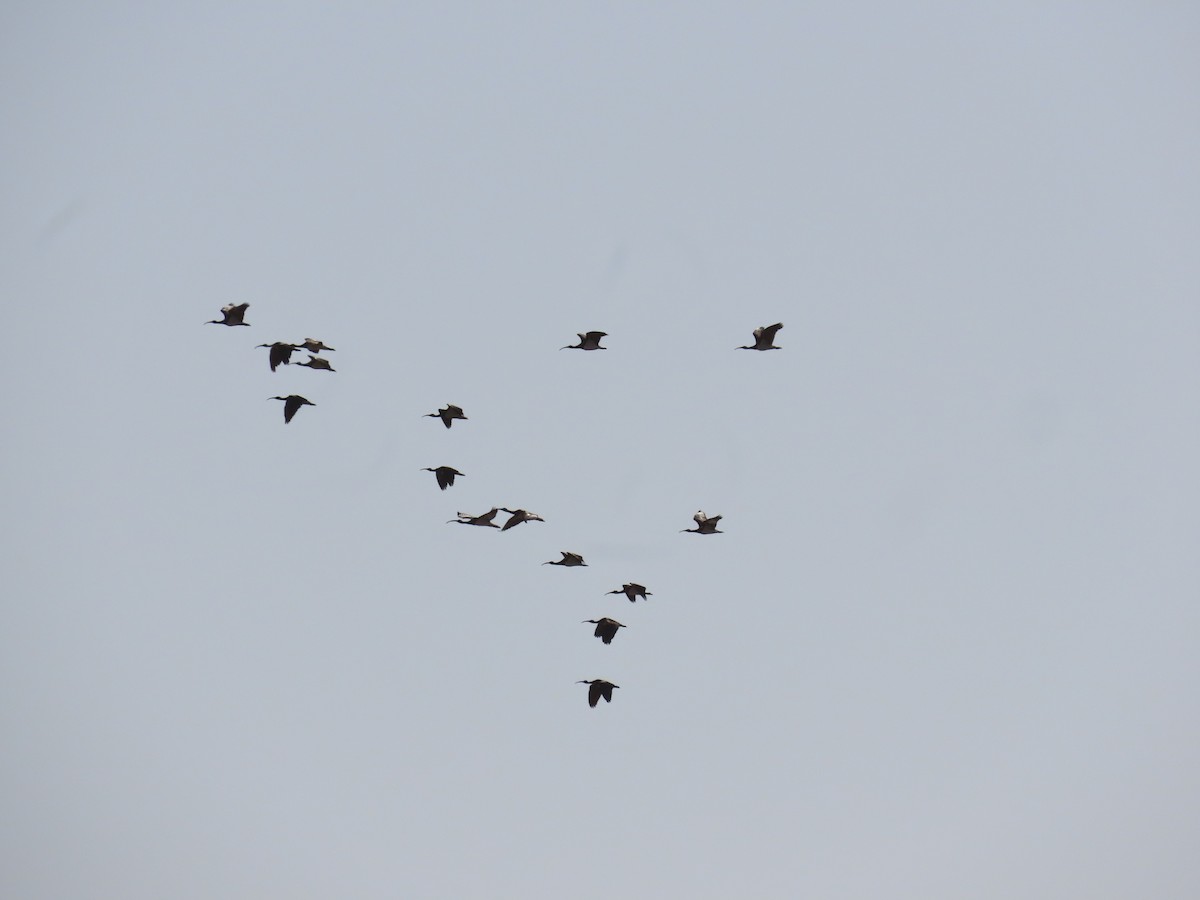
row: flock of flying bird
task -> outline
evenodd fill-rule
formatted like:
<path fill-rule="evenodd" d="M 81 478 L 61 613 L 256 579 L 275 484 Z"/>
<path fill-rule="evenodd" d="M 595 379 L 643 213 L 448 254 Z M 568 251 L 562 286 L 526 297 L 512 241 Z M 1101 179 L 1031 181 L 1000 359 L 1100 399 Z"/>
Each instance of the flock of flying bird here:
<path fill-rule="evenodd" d="M 269 365 L 273 372 L 281 365 L 291 365 L 291 356 L 298 350 L 308 351 L 309 359 L 296 364 L 315 370 L 335 372 L 329 361 L 315 354 L 335 349 L 318 340 L 307 338 L 301 343 L 274 342 L 256 347 L 269 349 Z M 545 522 L 542 517 L 527 510 L 495 507 L 476 516 L 462 511 L 448 523 L 494 528 L 505 531 L 526 522 Z M 754 343 L 736 348 L 761 351 L 781 349 L 774 344 L 775 335 L 784 325 L 778 323 L 753 329 Z M 577 682 L 588 685 L 588 706 L 596 707 L 600 699 L 611 702 L 613 690 L 619 686 L 605 679 L 590 679 Z M 249 303 L 227 305 L 221 308 L 222 317 L 205 323 L 231 326 L 250 326 L 244 319 Z M 583 622 L 595 625 L 594 635 L 607 646 L 625 625 L 608 616 Z M 707 535 L 724 533 L 717 528 L 722 515 L 708 516 L 701 510 L 692 517 L 697 526 L 680 532 Z M 444 491 L 465 474 L 452 467 L 443 465 L 421 469 L 433 473 L 439 488 Z M 607 350 L 599 343 L 608 333 L 597 331 L 578 333 L 579 343 L 565 346 L 559 349 Z M 466 421 L 467 417 L 460 406 L 449 404 L 423 417 L 439 418 L 448 430 L 456 420 Z M 270 398 L 284 401 L 284 424 L 290 422 L 301 407 L 317 405 L 297 394 Z M 607 594 L 622 594 L 632 603 L 653 595 L 643 585 L 630 582 Z M 542 564 L 566 567 L 588 566 L 581 554 L 561 550 L 561 559 L 548 561 Z M 503 525 L 495 524 L 494 520 L 500 511 L 510 516 Z"/>

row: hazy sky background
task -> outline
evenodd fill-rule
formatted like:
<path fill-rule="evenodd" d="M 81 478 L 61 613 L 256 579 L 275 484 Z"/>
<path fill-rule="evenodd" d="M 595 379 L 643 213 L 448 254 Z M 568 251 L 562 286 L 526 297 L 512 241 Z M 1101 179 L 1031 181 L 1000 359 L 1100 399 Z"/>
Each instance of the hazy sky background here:
<path fill-rule="evenodd" d="M 1200 11 L 1191 3 L 527 3 L 499 4 L 9 3 L 0 12 L 0 290 L 5 312 L 3 616 L 0 626 L 0 895 L 13 898 L 913 898 L 1194 898 L 1200 891 L 1200 514 L 1197 350 L 1200 339 Z M 268 366 L 263 342 L 323 338 L 337 374 Z M 506 533 L 443 524 L 494 505 L 524 506 L 547 519 Z M 740 352 L 754 326 L 784 321 L 777 353 Z M 249 329 L 202 325 L 228 302 L 249 302 Z M 722 536 L 680 534 L 697 508 L 724 515 Z M 580 621 L 605 614 L 628 625 L 607 648 Z M 589 328 L 609 332 L 607 352 L 557 351 Z M 589 710 L 582 678 L 619 683 L 612 704 Z M 444 494 L 420 468 L 444 463 L 467 474 Z M 471 418 L 448 431 L 424 415 L 449 401 Z M 654 592 L 645 605 L 603 593 L 632 579 Z M 275 393 L 312 399 L 286 427 Z M 584 554 L 586 570 L 540 566 L 564 549 Z"/>

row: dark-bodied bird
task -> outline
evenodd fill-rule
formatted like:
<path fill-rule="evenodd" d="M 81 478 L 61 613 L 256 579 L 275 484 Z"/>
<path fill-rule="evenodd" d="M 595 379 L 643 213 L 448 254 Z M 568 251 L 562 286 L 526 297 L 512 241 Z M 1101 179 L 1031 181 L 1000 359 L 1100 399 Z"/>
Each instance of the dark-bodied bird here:
<path fill-rule="evenodd" d="M 434 413 L 426 414 L 422 417 L 431 417 L 440 418 L 447 429 L 451 428 L 452 420 L 468 420 L 461 407 L 452 404 L 448 404 Z"/>
<path fill-rule="evenodd" d="M 560 551 L 562 559 L 557 561 L 547 561 L 542 564 L 547 564 L 567 567 L 588 566 L 581 555 L 577 553 L 566 551 Z"/>
<path fill-rule="evenodd" d="M 434 468 L 427 467 L 422 469 L 424 471 L 429 471 L 435 474 L 438 486 L 443 491 L 454 484 L 454 480 L 456 476 L 461 476 L 465 477 L 465 474 L 449 466 L 441 466 Z"/>
<path fill-rule="evenodd" d="M 500 509 L 494 507 L 483 514 L 475 515 L 464 512 L 457 512 L 458 518 L 454 520 L 448 520 L 448 523 L 453 523 L 496 528 L 501 527 L 492 522 Z"/>
<path fill-rule="evenodd" d="M 567 345 L 559 349 L 578 349 L 590 351 L 595 350 L 604 350 L 609 349 L 600 345 L 600 340 L 607 335 L 607 333 L 596 331 L 592 331 L 585 333 L 577 333 L 581 343 L 574 345 Z"/>
<path fill-rule="evenodd" d="M 544 522 L 545 520 L 538 515 L 527 511 L 523 509 L 517 509 L 499 508 L 504 512 L 508 513 L 510 517 L 502 527 L 501 530 L 508 530 L 524 522 Z"/>
<path fill-rule="evenodd" d="M 627 627 L 610 617 L 602 617 L 604 618 L 593 620 L 584 620 L 584 623 L 595 624 L 594 636 L 601 639 L 604 644 L 610 644 L 620 628 Z"/>
<path fill-rule="evenodd" d="M 298 410 L 305 405 L 317 405 L 299 395 L 290 395 L 286 396 L 278 396 L 268 399 L 275 399 L 284 401 L 284 412 L 285 424 L 290 422 Z"/>
<path fill-rule="evenodd" d="M 270 348 L 269 361 L 271 370 L 275 371 L 278 365 L 282 364 L 286 365 L 290 363 L 290 359 L 293 352 L 298 349 L 297 345 L 290 344 L 285 342 L 273 342 L 275 343 L 258 345 L 258 348 Z"/>
<path fill-rule="evenodd" d="M 332 367 L 328 360 L 315 356 L 310 353 L 308 361 L 299 363 L 296 365 L 307 367 L 314 370 L 323 370 L 333 372 L 337 372 Z"/>
<path fill-rule="evenodd" d="M 305 338 L 301 344 L 297 345 L 298 349 L 302 349 L 314 354 L 324 351 L 336 352 L 335 348 L 330 347 L 326 345 L 321 341 L 310 338 Z"/>
<path fill-rule="evenodd" d="M 745 345 L 738 348 L 762 351 L 781 348 L 773 344 L 774 339 L 778 331 L 783 327 L 783 323 L 777 323 L 769 326 L 762 326 L 754 329 L 753 334 L 756 342 L 752 345 Z"/>
<path fill-rule="evenodd" d="M 595 679 L 591 680 L 582 680 L 575 682 L 589 684 L 588 699 L 589 706 L 595 708 L 602 695 L 606 702 L 611 702 L 612 696 L 612 690 L 620 687 L 610 682 L 602 679 Z"/>
<path fill-rule="evenodd" d="M 653 594 L 647 591 L 645 587 L 636 583 L 626 583 L 619 589 L 606 592 L 606 594 L 624 594 L 631 603 L 635 602 L 639 596 L 644 600 Z"/>
<path fill-rule="evenodd" d="M 702 534 L 707 534 L 724 533 L 716 527 L 722 516 L 720 515 L 709 517 L 701 510 L 695 514 L 693 518 L 697 525 L 697 528 L 682 529 L 681 533 L 686 532 Z"/>
<path fill-rule="evenodd" d="M 229 304 L 221 308 L 222 319 L 210 320 L 205 324 L 222 324 L 228 326 L 245 326 L 249 327 L 249 323 L 242 321 L 250 303 L 244 303 L 240 304 Z"/>

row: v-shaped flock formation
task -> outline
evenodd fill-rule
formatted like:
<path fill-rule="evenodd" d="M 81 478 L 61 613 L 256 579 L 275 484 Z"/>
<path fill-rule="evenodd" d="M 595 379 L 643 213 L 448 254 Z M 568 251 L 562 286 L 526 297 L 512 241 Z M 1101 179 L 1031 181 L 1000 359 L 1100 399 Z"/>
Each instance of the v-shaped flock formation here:
<path fill-rule="evenodd" d="M 314 354 L 335 349 L 315 339 L 307 338 L 301 343 L 274 342 L 257 346 L 269 349 L 269 363 L 272 373 L 281 365 L 290 365 L 292 354 L 301 349 L 309 353 L 308 360 L 296 364 L 315 370 L 336 372 L 327 360 Z M 521 508 L 493 507 L 480 515 L 462 512 L 446 523 L 492 528 L 504 532 L 526 522 L 545 522 L 541 516 Z M 761 351 L 781 349 L 773 343 L 777 332 L 783 328 L 782 322 L 753 329 L 754 343 L 736 348 Z M 595 708 L 601 699 L 611 703 L 613 690 L 620 686 L 605 679 L 588 679 L 575 682 L 588 685 L 588 705 Z M 723 517 L 719 515 L 710 516 L 700 509 L 693 517 L 696 527 L 681 529 L 681 533 L 708 535 L 725 533 L 716 527 Z M 593 633 L 605 645 L 611 644 L 620 629 L 627 626 L 611 617 L 583 620 L 596 626 Z M 221 308 L 222 317 L 205 323 L 229 326 L 250 326 L 244 319 L 249 303 L 227 305 Z M 433 473 L 440 490 L 444 491 L 453 486 L 457 477 L 466 477 L 464 473 L 450 466 L 441 465 L 422 469 Z M 469 421 L 460 406 L 448 404 L 435 412 L 422 415 L 440 419 L 447 430 L 456 421 Z M 292 394 L 270 398 L 284 401 L 284 421 L 288 424 L 302 407 L 317 405 L 299 395 Z M 654 595 L 643 585 L 629 581 L 606 594 L 623 594 L 631 604 Z M 599 343 L 608 334 L 600 331 L 578 333 L 579 343 L 558 349 L 608 350 Z M 563 550 L 559 560 L 548 560 L 541 564 L 565 567 L 584 567 L 588 565 L 580 553 Z M 497 525 L 494 520 L 501 511 L 510 516 L 503 525 Z"/>

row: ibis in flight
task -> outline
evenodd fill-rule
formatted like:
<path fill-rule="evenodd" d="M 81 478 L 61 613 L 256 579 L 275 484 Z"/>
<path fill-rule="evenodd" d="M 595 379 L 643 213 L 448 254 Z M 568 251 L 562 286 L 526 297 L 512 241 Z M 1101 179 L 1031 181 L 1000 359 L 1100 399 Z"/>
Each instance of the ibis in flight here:
<path fill-rule="evenodd" d="M 435 474 L 438 486 L 443 491 L 454 484 L 455 476 L 461 476 L 465 477 L 465 474 L 449 466 L 441 466 L 434 468 L 426 467 L 421 470 L 425 471 L 429 471 Z"/>
<path fill-rule="evenodd" d="M 631 603 L 635 602 L 639 596 L 644 600 L 653 594 L 647 591 L 645 587 L 639 584 L 633 583 L 627 583 L 622 585 L 620 589 L 610 591 L 606 594 L 624 594 Z"/>
<path fill-rule="evenodd" d="M 577 681 L 576 683 L 589 684 L 588 699 L 589 706 L 595 708 L 602 695 L 606 702 L 611 702 L 612 696 L 612 690 L 620 687 L 604 679 L 595 679 Z"/>
<path fill-rule="evenodd" d="M 584 623 L 595 624 L 594 636 L 601 639 L 604 644 L 610 644 L 620 628 L 626 627 L 621 623 L 609 617 L 592 620 L 584 620 Z"/>
<path fill-rule="evenodd" d="M 499 508 L 504 512 L 508 513 L 510 517 L 502 527 L 501 530 L 508 530 L 524 522 L 544 522 L 545 520 L 538 515 L 527 511 L 523 509 L 517 509 Z"/>
<path fill-rule="evenodd" d="M 221 308 L 223 319 L 210 320 L 205 324 L 222 324 L 228 326 L 245 326 L 249 327 L 249 323 L 244 322 L 244 316 L 250 303 L 243 303 L 241 304 L 229 304 Z"/>
<path fill-rule="evenodd" d="M 270 348 L 269 361 L 271 370 L 274 372 L 279 364 L 288 365 L 292 354 L 298 347 L 295 345 L 284 342 L 273 342 L 275 343 L 258 345 L 258 348 Z"/>
<path fill-rule="evenodd" d="M 448 520 L 448 523 L 453 523 L 496 528 L 500 528 L 492 521 L 500 510 L 494 507 L 483 514 L 475 515 L 464 512 L 457 512 L 458 518 L 454 520 Z"/>
<path fill-rule="evenodd" d="M 600 345 L 600 340 L 608 335 L 607 333 L 596 331 L 592 331 L 585 333 L 577 333 L 581 343 L 574 345 L 567 345 L 559 349 L 579 349 L 588 351 L 597 350 L 604 350 L 609 349 Z"/>
<path fill-rule="evenodd" d="M 429 417 L 440 418 L 447 429 L 451 428 L 452 420 L 466 420 L 469 418 L 464 415 L 461 407 L 451 404 L 447 404 L 444 408 L 440 408 L 436 413 L 424 414 L 424 417 Z"/>
<path fill-rule="evenodd" d="M 305 338 L 301 344 L 297 345 L 298 349 L 302 349 L 314 354 L 323 351 L 327 351 L 336 352 L 335 349 L 326 345 L 322 341 L 309 338 Z"/>
<path fill-rule="evenodd" d="M 328 360 L 315 356 L 310 353 L 308 361 L 299 363 L 296 365 L 308 367 L 314 370 L 323 370 L 333 372 L 337 372 L 332 367 Z"/>
<path fill-rule="evenodd" d="M 769 326 L 762 326 L 754 329 L 753 334 L 756 342 L 752 345 L 745 345 L 737 348 L 764 351 L 774 349 L 782 349 L 774 345 L 773 341 L 778 331 L 782 329 L 783 323 L 777 323 Z"/>
<path fill-rule="evenodd" d="M 298 410 L 305 405 L 317 405 L 299 395 L 290 395 L 286 396 L 278 396 L 268 399 L 275 399 L 284 401 L 284 412 L 285 424 L 290 422 Z"/>
<path fill-rule="evenodd" d="M 588 566 L 581 555 L 577 553 L 566 551 L 560 551 L 562 558 L 561 560 L 544 562 L 543 565 L 547 564 L 567 567 Z"/>
<path fill-rule="evenodd" d="M 685 532 L 701 534 L 707 534 L 724 533 L 716 527 L 722 516 L 718 515 L 709 517 L 701 509 L 692 517 L 698 526 L 695 528 L 681 529 L 681 533 Z"/>

